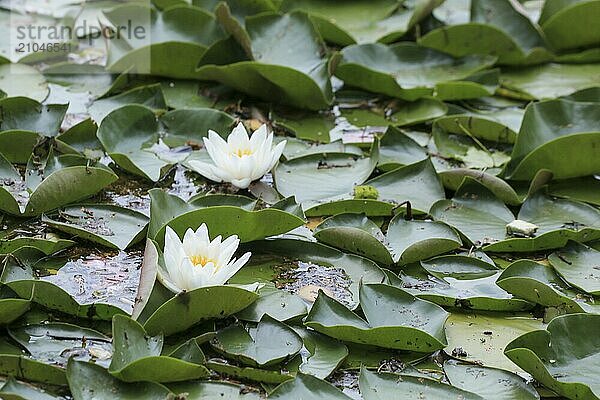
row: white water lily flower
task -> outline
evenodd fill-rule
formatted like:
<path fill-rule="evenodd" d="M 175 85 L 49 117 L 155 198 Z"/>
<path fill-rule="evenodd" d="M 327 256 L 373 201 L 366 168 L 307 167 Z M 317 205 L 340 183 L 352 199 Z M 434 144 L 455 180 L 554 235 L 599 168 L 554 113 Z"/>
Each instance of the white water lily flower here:
<path fill-rule="evenodd" d="M 223 285 L 249 260 L 251 253 L 247 252 L 238 260 L 232 258 L 240 243 L 237 235 L 230 236 L 222 241 L 222 237 L 218 236 L 212 241 L 210 241 L 207 225 L 203 224 L 195 232 L 191 229 L 187 229 L 182 242 L 173 229 L 167 226 L 165 238 L 164 259 L 169 280 L 180 289 L 187 291 L 202 287 Z"/>
<path fill-rule="evenodd" d="M 285 147 L 287 141 L 282 141 L 273 148 L 273 133 L 268 133 L 267 128 L 264 124 L 249 137 L 247 132 L 241 122 L 232 131 L 226 141 L 217 133 L 210 129 L 208 138 L 203 138 L 206 149 L 214 164 L 212 164 L 196 160 L 189 161 L 189 165 L 197 172 L 207 178 L 216 182 L 229 182 L 241 189 L 247 188 L 251 182 L 261 178 L 275 166 Z"/>

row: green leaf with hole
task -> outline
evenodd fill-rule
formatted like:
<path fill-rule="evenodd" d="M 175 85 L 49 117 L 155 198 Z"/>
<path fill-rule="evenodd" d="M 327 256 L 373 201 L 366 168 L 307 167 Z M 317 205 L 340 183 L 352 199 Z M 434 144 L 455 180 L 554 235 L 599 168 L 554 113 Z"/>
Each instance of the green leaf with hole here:
<path fill-rule="evenodd" d="M 332 298 L 321 292 L 305 320 L 305 325 L 333 338 L 354 343 L 375 345 L 386 348 L 425 352 L 432 352 L 445 346 L 446 340 L 443 330 L 444 323 L 448 315 L 442 308 L 427 301 L 421 300 L 398 288 L 381 284 L 362 284 L 360 291 L 360 304 L 366 319 L 363 319 Z"/>
<path fill-rule="evenodd" d="M 505 349 L 506 356 L 530 374 L 538 381 L 555 392 L 568 398 L 596 399 L 600 398 L 600 386 L 596 378 L 599 368 L 598 359 L 599 337 L 589 334 L 600 327 L 600 315 L 588 314 L 571 314 L 557 317 L 552 320 L 544 330 L 537 330 L 523 335 L 510 342 Z"/>

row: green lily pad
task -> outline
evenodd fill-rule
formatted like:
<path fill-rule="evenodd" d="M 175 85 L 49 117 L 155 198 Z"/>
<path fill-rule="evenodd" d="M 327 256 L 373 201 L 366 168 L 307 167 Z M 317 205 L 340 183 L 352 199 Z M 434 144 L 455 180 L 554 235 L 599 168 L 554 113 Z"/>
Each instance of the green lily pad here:
<path fill-rule="evenodd" d="M 507 88 L 515 91 L 528 99 L 552 99 L 558 97 L 570 95 L 580 90 L 600 86 L 600 80 L 599 76 L 600 68 L 600 64 L 559 64 L 551 63 L 533 67 L 516 69 L 508 69 L 502 71 L 501 80 L 503 86 Z"/>
<path fill-rule="evenodd" d="M 150 335 L 156 335 L 161 333 L 166 336 L 184 331 L 199 322 L 210 319 L 225 318 L 242 310 L 251 304 L 259 296 L 255 293 L 241 288 L 230 286 L 215 286 L 199 288 L 188 292 L 179 293 L 158 307 L 148 318 L 144 323 L 144 328 Z M 176 320 L 171 319 L 173 315 L 179 316 Z"/>
<path fill-rule="evenodd" d="M 163 336 L 149 337 L 143 327 L 137 322 L 125 316 L 114 316 L 113 321 L 113 351 L 112 360 L 108 370 L 115 377 L 126 382 L 150 381 L 157 382 L 172 382 L 203 378 L 209 375 L 208 370 L 202 365 L 189 361 L 167 356 L 160 356 L 163 345 Z M 198 347 L 197 351 L 201 352 Z"/>
<path fill-rule="evenodd" d="M 514 143 L 523 118 L 523 110 L 518 108 L 505 108 L 492 111 L 487 111 L 476 112 L 465 109 L 462 113 L 449 115 L 435 120 L 435 125 L 450 133 L 462 135 L 468 134 L 480 139 L 486 140 L 491 142 L 508 143 Z"/>
<path fill-rule="evenodd" d="M 586 314 L 570 314 L 554 318 L 548 325 L 545 330 L 539 330 L 527 333 L 510 342 L 505 349 L 506 356 L 530 374 L 545 386 L 559 394 L 569 398 L 583 398 L 596 399 L 600 398 L 600 388 L 596 378 L 598 367 L 598 338 L 594 335 L 589 335 L 600 325 L 600 315 Z M 572 341 L 575 336 L 578 340 Z"/>
<path fill-rule="evenodd" d="M 556 308 L 561 313 L 575 313 L 588 312 L 599 313 L 600 309 L 593 299 L 576 290 L 563 280 L 551 267 L 528 260 L 518 260 L 507 267 L 498 278 L 496 283 L 506 291 L 518 297 L 543 306 Z"/>
<path fill-rule="evenodd" d="M 0 188 L 0 197 L 2 201 L 0 205 L 0 210 L 18 216 L 36 216 L 55 209 L 66 204 L 92 196 L 103 188 L 116 180 L 117 176 L 108 168 L 100 165 L 94 166 L 86 165 L 87 161 L 83 158 L 62 156 L 49 158 L 43 171 L 28 171 L 27 177 L 35 176 L 38 180 L 35 186 L 22 177 L 0 153 L 0 175 L 3 179 Z"/>
<path fill-rule="evenodd" d="M 354 343 L 375 345 L 387 348 L 426 352 L 432 352 L 445 346 L 446 340 L 443 331 L 444 322 L 449 315 L 441 308 L 429 302 L 417 299 L 405 291 L 394 287 L 381 284 L 363 284 L 361 288 L 360 303 L 366 319 L 359 317 L 340 303 L 321 292 L 305 320 L 305 325 L 333 338 Z"/>
<path fill-rule="evenodd" d="M 591 295 L 596 296 L 600 295 L 600 276 L 597 272 L 600 266 L 600 251 L 575 242 L 571 242 L 565 247 L 555 252 L 548 257 L 549 262 L 564 280 L 573 286 Z"/>
<path fill-rule="evenodd" d="M 280 126 L 294 133 L 295 136 L 300 139 L 324 143 L 332 142 L 337 140 L 339 135 L 332 134 L 332 131 L 335 127 L 335 117 L 329 113 L 317 113 L 304 111 L 288 110 L 283 111 L 278 111 L 273 113 L 272 117 L 276 126 Z M 283 152 L 289 149 L 290 141 Z"/>
<path fill-rule="evenodd" d="M 472 0 L 470 22 L 465 24 L 461 24 L 442 27 L 432 31 L 421 38 L 419 44 L 446 52 L 456 57 L 461 57 L 471 54 L 481 54 L 498 56 L 498 63 L 512 65 L 536 64 L 550 61 L 554 56 L 546 49 L 543 37 L 539 28 L 534 25 L 525 15 L 515 9 L 509 1 L 483 0 Z"/>
<path fill-rule="evenodd" d="M 60 210 L 57 216 L 53 218 L 43 216 L 41 220 L 56 229 L 103 245 L 110 248 L 124 249 L 142 240 L 148 219 L 145 215 L 135 211 L 115 206 L 105 205 L 84 204 L 80 206 L 73 206 Z"/>
<path fill-rule="evenodd" d="M 308 311 L 305 303 L 300 297 L 277 288 L 274 284 L 269 283 L 258 289 L 259 298 L 248 307 L 236 314 L 236 317 L 242 320 L 254 322 L 259 322 L 264 315 L 268 315 L 278 321 L 283 321 L 294 320 L 306 315 Z"/>
<path fill-rule="evenodd" d="M 589 177 L 577 178 L 565 180 L 559 180 L 549 183 L 548 192 L 554 196 L 580 201 L 596 205 L 600 205 L 600 180 L 592 176 Z"/>
<path fill-rule="evenodd" d="M 362 184 L 371 174 L 375 167 L 378 159 L 378 142 L 374 142 L 370 157 L 359 158 L 355 156 L 346 154 L 316 154 L 298 158 L 278 164 L 273 171 L 276 189 L 285 197 L 294 196 L 299 203 L 321 202 L 353 191 L 354 186 Z"/>
<path fill-rule="evenodd" d="M 4 286 L 0 288 L 0 326 L 8 325 L 17 319 L 29 310 L 31 304 L 30 300 L 26 299 L 14 298 L 11 290 Z"/>
<path fill-rule="evenodd" d="M 531 400 L 539 399 L 540 397 L 534 387 L 517 375 L 507 371 L 470 364 L 458 363 L 454 361 L 446 361 L 444 364 L 444 372 L 452 385 L 460 389 L 469 391 L 489 400 L 510 400 L 514 399 Z"/>
<path fill-rule="evenodd" d="M 496 274 L 499 270 L 491 261 L 487 261 L 481 258 L 477 252 L 468 255 L 460 254 L 439 256 L 420 262 L 421 266 L 434 276 L 442 278 L 448 277 L 460 279 L 485 278 Z"/>
<path fill-rule="evenodd" d="M 67 110 L 67 105 L 55 104 L 43 105 L 35 100 L 25 97 L 11 97 L 0 100 L 0 110 L 2 117 L 0 121 L 0 131 L 10 131 L 12 130 L 34 132 L 42 136 L 53 137 L 57 135 L 64 117 Z"/>
<path fill-rule="evenodd" d="M 70 360 L 67 369 L 67 378 L 69 382 L 69 387 L 74 400 L 84 400 L 92 398 L 100 400 L 106 400 L 118 398 L 125 400 L 163 400 L 171 395 L 170 391 L 162 385 L 151 382 L 125 383 L 113 377 L 103 368 L 92 363 L 81 362 L 74 360 Z"/>
<path fill-rule="evenodd" d="M 209 369 L 218 373 L 224 376 L 228 376 L 238 380 L 250 381 L 273 385 L 274 384 L 278 384 L 293 379 L 294 375 L 287 370 L 285 365 L 282 369 L 262 369 L 245 366 L 240 366 L 230 363 L 225 362 L 220 358 L 218 359 L 209 359 L 206 364 Z"/>
<path fill-rule="evenodd" d="M 138 105 L 127 105 L 112 112 L 104 118 L 98 130 L 97 136 L 110 157 L 122 168 L 127 171 L 153 181 L 158 181 L 163 173 L 163 169 L 172 164 L 172 160 L 165 160 L 161 158 L 158 146 L 158 122 L 152 110 L 144 106 Z"/>
<path fill-rule="evenodd" d="M 284 0 L 281 6 L 282 11 L 299 10 L 307 12 L 326 41 L 345 46 L 355 43 L 366 43 L 379 41 L 387 43 L 396 41 L 428 15 L 442 1 L 436 0 L 408 1 L 400 7 L 394 0 L 378 0 L 374 3 L 360 0 L 334 4 L 324 0 Z"/>
<path fill-rule="evenodd" d="M 307 216 L 333 215 L 343 213 L 364 213 L 369 216 L 388 216 L 392 214 L 392 210 L 402 203 L 409 201 L 414 212 L 426 213 L 433 203 L 445 197 L 444 192 L 434 167 L 430 160 L 426 159 L 415 163 L 401 167 L 378 176 L 362 184 L 376 189 L 378 196 L 377 200 L 373 199 L 350 199 L 351 192 L 334 197 L 330 201 L 310 203 L 309 208 L 305 211 Z"/>
<path fill-rule="evenodd" d="M 359 384 L 363 398 L 366 400 L 377 400 L 383 398 L 407 399 L 412 399 L 420 397 L 425 398 L 445 398 L 449 399 L 454 398 L 468 400 L 481 400 L 483 397 L 447 384 L 442 383 L 432 379 L 407 375 L 403 375 L 388 373 L 382 373 L 378 374 L 367 370 L 366 368 L 362 368 L 359 379 Z"/>
<path fill-rule="evenodd" d="M 496 279 L 500 274 L 499 270 L 494 275 L 482 276 L 463 276 L 459 278 L 452 277 L 453 273 L 446 274 L 440 271 L 439 264 L 435 272 L 429 270 L 427 264 L 423 263 L 423 267 L 415 265 L 404 267 L 399 277 L 399 282 L 395 283 L 396 278 L 390 281 L 395 285 L 420 298 L 445 307 L 453 307 L 471 310 L 494 311 L 520 311 L 532 309 L 534 304 L 515 297 L 495 284 Z"/>
<path fill-rule="evenodd" d="M 275 388 L 269 395 L 269 399 L 294 399 L 317 398 L 320 400 L 349 400 L 350 398 L 334 386 L 327 382 L 313 376 L 300 373 L 293 379 L 283 383 Z"/>
<path fill-rule="evenodd" d="M 321 379 L 325 379 L 329 376 L 336 370 L 349 354 L 347 346 L 342 343 L 319 333 L 305 329 L 295 328 L 296 333 L 302 337 L 304 347 L 309 353 L 303 361 L 299 368 L 300 372 L 314 376 Z"/>
<path fill-rule="evenodd" d="M 132 23 L 145 27 L 144 35 L 130 35 L 111 40 L 108 55 L 108 70 L 112 72 L 123 72 L 147 74 L 183 79 L 197 79 L 200 75 L 196 72 L 196 67 L 209 47 L 226 36 L 212 14 L 202 9 L 184 4 L 175 5 L 161 12 L 157 11 L 146 4 L 123 4 L 104 13 L 115 26 L 125 26 Z M 185 53 L 185 57 L 180 56 Z"/>
<path fill-rule="evenodd" d="M 391 46 L 379 44 L 354 45 L 344 48 L 341 53 L 341 58 L 335 72 L 337 77 L 343 80 L 346 84 L 370 91 L 410 101 L 435 94 L 436 85 L 452 81 L 460 82 L 472 75 L 492 65 L 496 59 L 491 56 L 468 56 L 460 59 L 456 59 L 446 54 L 410 43 L 402 43 Z M 475 89 L 473 93 L 466 89 L 464 98 L 481 97 L 481 92 Z"/>
<path fill-rule="evenodd" d="M 100 99 L 94 101 L 88 109 L 88 111 L 92 118 L 97 124 L 101 123 L 103 119 L 113 111 L 121 107 L 131 104 L 139 104 L 147 107 L 155 111 L 166 110 L 167 106 L 160 84 L 138 87 L 112 97 L 107 97 Z"/>
<path fill-rule="evenodd" d="M 166 144 L 171 147 L 184 146 L 203 146 L 203 142 L 202 138 L 208 136 L 208 131 L 213 130 L 223 135 L 230 131 L 235 121 L 229 114 L 210 108 L 197 108 L 193 109 L 183 109 L 173 110 L 161 116 L 160 120 L 167 130 L 163 134 L 163 139 Z"/>
<path fill-rule="evenodd" d="M 430 210 L 435 219 L 443 221 L 457 229 L 475 245 L 482 246 L 484 250 L 497 252 L 530 251 L 559 248 L 565 245 L 568 240 L 588 241 L 593 240 L 600 234 L 598 231 L 600 212 L 589 205 L 562 199 L 553 199 L 540 193 L 530 196 L 523 205 L 517 219 L 537 225 L 536 231 L 533 237 L 516 237 L 508 234 L 506 226 L 516 219 L 511 211 L 486 188 L 475 180 L 467 177 L 452 200 L 443 200 L 436 203 Z"/>
<path fill-rule="evenodd" d="M 428 158 L 422 161 L 392 170 L 366 182 L 365 185 L 374 187 L 379 193 L 379 199 L 397 204 L 407 201 L 410 201 L 412 209 L 426 213 L 433 203 L 445 197 L 443 188 L 432 164 Z"/>
<path fill-rule="evenodd" d="M 521 205 L 523 201 L 522 195 L 518 194 L 512 186 L 502 179 L 483 171 L 464 168 L 457 168 L 439 172 L 439 175 L 445 188 L 455 191 L 462 185 L 466 177 L 468 177 L 477 181 L 493 193 L 498 199 L 507 204 L 513 206 Z"/>
<path fill-rule="evenodd" d="M 508 343 L 515 338 L 523 334 L 543 327 L 542 321 L 534 318 L 528 313 L 513 313 L 453 312 L 448 319 L 445 326 L 445 330 L 448 340 L 448 345 L 445 350 L 449 354 L 454 354 L 458 359 L 489 367 L 496 368 L 517 373 L 524 372 L 503 354 Z"/>
<path fill-rule="evenodd" d="M 11 239 L 0 239 L 0 255 L 13 253 L 15 251 L 23 247 L 32 247 L 42 252 L 47 255 L 50 255 L 61 251 L 75 245 L 74 241 L 54 237 L 42 238 L 38 238 L 23 236 L 19 236 Z"/>
<path fill-rule="evenodd" d="M 600 103 L 583 103 L 564 100 L 555 100 L 531 104 L 526 110 L 521 128 L 511 156 L 511 160 L 504 172 L 505 177 L 515 180 L 530 180 L 541 169 L 551 170 L 555 179 L 563 179 L 590 175 L 600 170 L 600 163 L 594 152 L 594 148 L 600 144 L 600 132 L 598 128 L 592 121 L 596 120 L 600 114 Z M 578 149 L 573 153 L 568 153 L 568 149 Z M 560 151 L 561 157 L 555 157 L 556 151 Z M 571 161 L 576 158 L 581 161 L 575 163 Z"/>
<path fill-rule="evenodd" d="M 345 251 L 363 256 L 380 263 L 388 265 L 394 262 L 389 250 L 385 244 L 385 238 L 379 227 L 372 221 L 363 215 L 357 214 L 339 214 L 325 220 L 315 228 L 314 233 L 315 238 L 324 243 L 341 249 Z"/>
<path fill-rule="evenodd" d="M 283 15 L 266 13 L 246 18 L 246 28 L 239 37 L 250 42 L 245 44 L 250 53 L 250 60 L 219 65 L 211 64 L 209 60 L 203 60 L 197 72 L 204 79 L 217 81 L 232 87 L 242 92 L 271 101 L 281 102 L 292 106 L 314 110 L 326 108 L 332 102 L 332 93 L 328 70 L 327 60 L 322 57 L 323 45 L 320 38 L 308 16 L 303 13 L 294 12 Z M 303 40 L 298 42 L 299 37 Z M 291 47 L 294 51 L 290 52 Z"/>
<path fill-rule="evenodd" d="M 7 97 L 14 97 L 25 96 L 40 102 L 46 99 L 49 93 L 48 84 L 44 76 L 36 69 L 30 66 L 22 64 L 13 64 L 7 63 L 0 65 L 0 90 L 5 93 Z"/>
<path fill-rule="evenodd" d="M 0 396 L 6 400 L 57 400 L 59 397 L 47 392 L 27 384 L 16 381 L 12 376 L 0 389 Z"/>
<path fill-rule="evenodd" d="M 397 128 L 390 126 L 381 139 L 380 144 L 380 150 L 379 161 L 377 167 L 384 171 L 389 171 L 405 165 L 413 164 L 427 158 L 427 151 L 416 142 Z"/>
<path fill-rule="evenodd" d="M 185 382 L 170 384 L 169 387 L 172 392 L 176 394 L 186 394 L 189 399 L 220 400 L 260 400 L 259 394 L 254 392 L 246 392 L 247 387 L 224 381 L 194 381 L 192 382 Z"/>
<path fill-rule="evenodd" d="M 104 154 L 104 150 L 96 135 L 97 131 L 97 125 L 89 118 L 88 118 L 70 128 L 56 137 L 58 146 L 63 145 L 69 149 L 69 152 L 77 153 L 84 156 L 89 159 L 100 159 Z M 68 152 L 62 150 L 60 152 Z"/>
<path fill-rule="evenodd" d="M 415 220 L 407 221 L 401 215 L 397 215 L 390 223 L 386 235 L 395 262 L 405 264 L 429 258 L 458 248 L 462 245 L 462 241 L 456 232 L 446 224 L 433 221 L 419 221 Z"/>
<path fill-rule="evenodd" d="M 218 332 L 215 338 L 211 343 L 214 349 L 228 357 L 237 360 L 247 365 L 261 367 L 277 364 L 299 352 L 302 347 L 302 340 L 292 329 L 268 316 L 263 316 L 256 326 L 245 328 L 239 325 L 231 325 Z"/>
<path fill-rule="evenodd" d="M 169 226 L 177 233 L 182 236 L 188 228 L 196 229 L 205 222 L 212 236 L 221 235 L 225 237 L 237 234 L 241 242 L 245 242 L 263 239 L 267 237 L 285 233 L 303 224 L 303 219 L 290 213 L 272 208 L 256 211 L 247 211 L 239 207 L 227 206 L 213 206 L 199 209 L 182 214 L 169 222 Z M 156 237 L 159 242 L 163 242 L 165 226 L 157 233 Z M 222 221 L 236 221 L 236 225 L 227 225 Z"/>
<path fill-rule="evenodd" d="M 594 17 L 600 13 L 600 3 L 597 1 L 579 1 L 567 2 L 558 0 L 550 0 L 545 3 L 540 16 L 540 22 L 546 38 L 551 47 L 559 51 L 571 50 L 588 47 L 597 46 L 600 41 L 600 31 L 594 22 Z"/>

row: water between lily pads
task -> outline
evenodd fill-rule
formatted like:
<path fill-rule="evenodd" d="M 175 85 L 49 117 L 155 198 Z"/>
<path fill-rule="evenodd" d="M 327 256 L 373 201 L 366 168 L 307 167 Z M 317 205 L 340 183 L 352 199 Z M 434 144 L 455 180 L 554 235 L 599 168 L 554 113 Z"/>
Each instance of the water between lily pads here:
<path fill-rule="evenodd" d="M 102 303 L 110 304 L 120 308 L 128 313 L 132 312 L 140 276 L 143 254 L 143 250 L 139 247 L 125 251 L 101 251 L 97 249 L 83 248 L 77 248 L 70 250 L 64 258 L 65 264 L 53 274 L 40 277 L 44 280 L 48 281 L 60 287 L 69 293 L 79 304 Z"/>

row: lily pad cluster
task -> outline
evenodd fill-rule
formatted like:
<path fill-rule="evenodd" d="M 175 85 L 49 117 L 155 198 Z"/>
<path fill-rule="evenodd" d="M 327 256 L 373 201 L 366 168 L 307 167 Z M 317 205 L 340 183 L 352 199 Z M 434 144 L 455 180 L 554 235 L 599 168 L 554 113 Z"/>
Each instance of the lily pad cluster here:
<path fill-rule="evenodd" d="M 0 43 L 0 398 L 13 399 L 417 399 L 600 399 L 600 341 L 594 333 L 600 326 L 600 48 L 600 1 L 426 0 L 223 0 L 102 1 L 0 2 L 0 33 L 9 38 L 14 24 L 70 28 L 76 34 L 43 50 L 21 52 Z M 107 35 L 130 25 L 143 29 L 145 35 Z"/>

